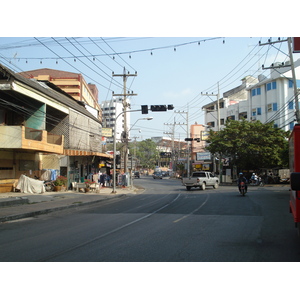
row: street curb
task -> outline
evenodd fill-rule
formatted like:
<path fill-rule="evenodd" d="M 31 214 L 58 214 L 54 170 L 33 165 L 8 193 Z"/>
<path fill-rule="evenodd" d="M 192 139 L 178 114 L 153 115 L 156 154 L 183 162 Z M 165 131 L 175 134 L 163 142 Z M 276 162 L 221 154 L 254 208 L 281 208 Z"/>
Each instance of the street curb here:
<path fill-rule="evenodd" d="M 102 202 L 109 199 L 126 197 L 128 195 L 124 194 L 119 195 L 107 196 L 103 199 L 104 198 L 97 200 L 81 203 L 76 203 L 60 207 L 47 208 L 31 212 L 23 213 L 4 217 L 0 217 L 0 223 L 20 219 L 34 217 L 38 215 L 47 214 L 52 212 L 64 210 L 81 206 L 90 205 L 96 203 Z"/>

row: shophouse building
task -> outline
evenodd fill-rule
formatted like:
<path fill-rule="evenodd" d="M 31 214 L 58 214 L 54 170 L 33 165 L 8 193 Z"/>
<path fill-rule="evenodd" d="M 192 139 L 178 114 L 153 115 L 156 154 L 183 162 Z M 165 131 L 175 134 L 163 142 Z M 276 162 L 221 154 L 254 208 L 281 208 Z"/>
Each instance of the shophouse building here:
<path fill-rule="evenodd" d="M 102 124 L 98 117 L 89 111 L 83 101 L 76 100 L 51 82 L 43 80 L 28 79 L 0 64 L 0 192 L 1 190 L 1 183 L 16 180 L 23 174 L 33 178 L 40 178 L 47 170 L 51 170 L 57 175 L 62 175 L 68 177 L 68 187 L 75 181 L 79 182 L 101 169 L 109 172 L 112 156 L 102 152 Z"/>

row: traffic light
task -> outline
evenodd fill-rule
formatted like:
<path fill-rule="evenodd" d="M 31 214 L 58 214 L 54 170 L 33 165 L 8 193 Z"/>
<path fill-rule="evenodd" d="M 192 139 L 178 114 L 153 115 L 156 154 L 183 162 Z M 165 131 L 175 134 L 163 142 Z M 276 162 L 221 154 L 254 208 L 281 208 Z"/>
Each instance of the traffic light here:
<path fill-rule="evenodd" d="M 185 141 L 193 141 L 193 138 L 185 138 Z"/>
<path fill-rule="evenodd" d="M 142 114 L 148 114 L 148 105 L 141 105 L 141 108 Z"/>
<path fill-rule="evenodd" d="M 151 111 L 167 111 L 167 106 L 165 105 L 151 105 Z"/>
<path fill-rule="evenodd" d="M 118 165 L 122 162 L 121 161 L 120 155 L 116 155 L 116 165 Z"/>
<path fill-rule="evenodd" d="M 174 108 L 174 106 L 172 105 L 168 105 L 167 109 L 169 110 L 173 110 Z"/>

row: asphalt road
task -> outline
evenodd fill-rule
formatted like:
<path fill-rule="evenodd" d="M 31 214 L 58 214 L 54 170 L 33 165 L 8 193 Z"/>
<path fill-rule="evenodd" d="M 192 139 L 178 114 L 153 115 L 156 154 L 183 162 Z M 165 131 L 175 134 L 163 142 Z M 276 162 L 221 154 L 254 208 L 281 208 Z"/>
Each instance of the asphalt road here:
<path fill-rule="evenodd" d="M 157 179 L 150 177 L 144 177 L 135 180 L 135 184 L 145 186 L 145 193 L 130 196 L 126 198 L 110 200 L 86 207 L 43 215 L 33 218 L 0 224 L 0 261 L 30 262 L 35 261 L 84 262 L 293 262 L 300 261 L 300 240 L 295 229 L 292 216 L 289 212 L 289 192 L 286 186 L 249 187 L 249 191 L 244 198 L 240 196 L 235 186 L 221 186 L 217 189 L 208 188 L 204 191 L 196 189 L 187 192 L 179 180 Z"/>

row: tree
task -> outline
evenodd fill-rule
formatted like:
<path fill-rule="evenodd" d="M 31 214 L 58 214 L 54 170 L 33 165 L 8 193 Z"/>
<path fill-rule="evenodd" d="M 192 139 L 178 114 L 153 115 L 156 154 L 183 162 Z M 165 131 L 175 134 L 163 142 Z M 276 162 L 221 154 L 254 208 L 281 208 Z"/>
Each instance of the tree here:
<path fill-rule="evenodd" d="M 130 153 L 136 153 L 136 157 L 139 159 L 141 167 L 143 168 L 154 169 L 159 153 L 155 146 L 157 146 L 155 142 L 154 143 L 151 139 L 147 139 L 139 142 L 133 142 L 129 144 Z M 134 147 L 136 147 L 135 151 Z"/>
<path fill-rule="evenodd" d="M 218 132 L 210 131 L 208 142 L 207 150 L 214 154 L 219 154 L 223 157 L 229 157 L 233 165 L 235 165 L 240 169 L 254 169 L 280 167 L 287 167 L 288 163 L 288 139 L 289 133 L 274 127 L 274 123 L 263 124 L 259 121 L 251 122 L 244 120 L 240 121 L 230 120 L 226 122 L 226 127 Z"/>

